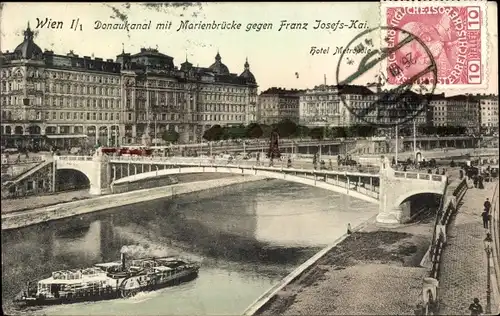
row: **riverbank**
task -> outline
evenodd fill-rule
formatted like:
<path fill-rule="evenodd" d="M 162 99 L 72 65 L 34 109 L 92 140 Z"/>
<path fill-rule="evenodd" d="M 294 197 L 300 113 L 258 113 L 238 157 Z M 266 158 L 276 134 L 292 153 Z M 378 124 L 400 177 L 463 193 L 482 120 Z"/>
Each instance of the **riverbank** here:
<path fill-rule="evenodd" d="M 301 275 L 284 287 L 265 304 L 252 314 L 257 315 L 289 315 L 312 314 L 320 315 L 327 314 L 377 314 L 396 315 L 413 314 L 421 292 L 422 278 L 426 276 L 427 270 L 419 266 L 420 261 L 427 250 L 432 233 L 432 219 L 428 218 L 417 224 L 390 228 L 377 226 L 373 220 L 358 232 L 353 233 L 330 250 Z"/>
<path fill-rule="evenodd" d="M 2 230 L 14 229 L 40 223 L 103 210 L 111 208 L 153 200 L 168 197 L 173 197 L 184 194 L 216 188 L 255 181 L 259 181 L 264 178 L 253 176 L 234 176 L 209 180 L 183 183 L 162 187 L 135 191 L 118 194 L 95 197 L 77 201 L 59 204 L 54 206 L 43 207 L 24 211 L 13 212 L 2 215 Z"/>

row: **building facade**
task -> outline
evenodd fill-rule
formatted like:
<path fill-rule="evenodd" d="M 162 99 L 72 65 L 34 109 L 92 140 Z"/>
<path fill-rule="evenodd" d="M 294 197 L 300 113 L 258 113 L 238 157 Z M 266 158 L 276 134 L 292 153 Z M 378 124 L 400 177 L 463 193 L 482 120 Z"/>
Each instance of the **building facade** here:
<path fill-rule="evenodd" d="M 484 96 L 479 98 L 480 106 L 481 128 L 481 132 L 487 134 L 491 134 L 498 133 L 499 128 L 498 121 L 499 114 L 498 109 L 498 96 L 492 95 Z"/>
<path fill-rule="evenodd" d="M 399 102 L 384 98 L 385 95 L 380 89 L 373 91 L 366 87 L 353 85 L 339 86 L 320 85 L 308 90 L 301 94 L 300 101 L 300 124 L 310 127 L 326 126 L 331 127 L 347 127 L 353 125 L 361 125 L 374 124 L 380 126 L 387 126 L 395 124 L 407 115 L 414 116 L 412 120 L 401 125 L 413 124 L 413 120 L 418 125 L 427 123 L 428 119 L 428 114 L 427 107 L 415 115 L 413 109 L 419 108 L 421 98 L 412 92 L 408 92 L 400 96 Z M 401 103 L 406 106 L 400 107 Z"/>
<path fill-rule="evenodd" d="M 447 126 L 447 102 L 444 93 L 436 95 L 433 95 L 430 101 L 430 109 L 432 116 L 430 119 L 430 126 Z"/>
<path fill-rule="evenodd" d="M 300 114 L 299 105 L 301 90 L 294 89 L 288 90 L 286 89 L 274 87 L 260 93 L 258 100 L 258 122 L 260 123 L 269 125 L 277 123 L 284 119 L 288 119 L 296 123 L 299 123 Z"/>
<path fill-rule="evenodd" d="M 480 112 L 479 99 L 473 96 L 469 95 L 458 95 L 454 96 L 446 97 L 447 126 L 459 126 L 467 128 L 467 133 L 474 134 L 478 134 L 481 121 Z"/>
<path fill-rule="evenodd" d="M 34 42 L 34 35 L 29 26 L 24 33 L 24 41 L 11 52 L 3 52 L 0 73 L 2 112 L 1 129 L 3 146 L 38 146 L 55 145 L 59 147 L 132 144 L 161 137 L 162 132 L 168 129 L 178 131 L 181 142 L 199 141 L 204 130 L 215 124 L 226 125 L 246 124 L 256 121 L 257 107 L 257 83 L 247 60 L 243 66 L 243 71 L 240 75 L 230 72 L 218 52 L 211 67 L 195 67 L 186 60 L 179 68 L 174 65 L 173 58 L 154 49 L 143 48 L 138 54 L 121 53 L 116 60 L 79 56 L 71 51 L 66 55 L 58 55 L 51 51 L 43 51 Z"/>

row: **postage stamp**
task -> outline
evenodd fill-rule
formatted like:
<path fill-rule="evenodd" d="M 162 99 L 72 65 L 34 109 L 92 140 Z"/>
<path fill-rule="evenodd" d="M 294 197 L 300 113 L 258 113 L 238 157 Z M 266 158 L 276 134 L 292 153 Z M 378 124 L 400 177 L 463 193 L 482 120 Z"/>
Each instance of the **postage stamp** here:
<path fill-rule="evenodd" d="M 437 65 L 437 87 L 456 88 L 487 88 L 487 62 L 488 52 L 486 8 L 486 1 L 450 1 L 430 2 L 382 1 L 381 6 L 381 23 L 390 27 L 399 28 L 408 32 L 421 39 L 430 50 Z M 405 40 L 408 35 L 390 28 L 385 32 L 381 32 L 382 40 L 386 42 L 388 48 L 400 46 L 401 48 L 393 52 L 382 64 L 382 68 L 386 73 L 388 85 L 399 85 L 429 65 L 430 61 L 419 42 Z M 421 76 L 420 80 L 432 82 L 432 74 Z M 401 46 L 404 41 L 409 42 Z"/>

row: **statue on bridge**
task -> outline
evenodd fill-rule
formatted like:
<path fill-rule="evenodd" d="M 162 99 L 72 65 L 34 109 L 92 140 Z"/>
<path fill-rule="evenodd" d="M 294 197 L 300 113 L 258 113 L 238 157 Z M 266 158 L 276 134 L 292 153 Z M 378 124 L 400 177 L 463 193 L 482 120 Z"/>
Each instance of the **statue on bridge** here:
<path fill-rule="evenodd" d="M 281 156 L 279 148 L 279 135 L 278 133 L 275 129 L 272 133 L 271 131 L 270 140 L 270 144 L 268 154 L 268 156 L 270 160 L 269 166 L 273 166 L 274 161 L 275 157 L 278 160 Z"/>

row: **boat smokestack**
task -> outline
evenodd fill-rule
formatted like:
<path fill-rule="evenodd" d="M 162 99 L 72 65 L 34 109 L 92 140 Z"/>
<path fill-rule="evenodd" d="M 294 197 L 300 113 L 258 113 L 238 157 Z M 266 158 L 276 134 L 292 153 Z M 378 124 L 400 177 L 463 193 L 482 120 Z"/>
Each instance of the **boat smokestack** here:
<path fill-rule="evenodd" d="M 121 260 L 122 270 L 126 270 L 125 269 L 126 258 L 125 253 L 121 253 Z"/>

